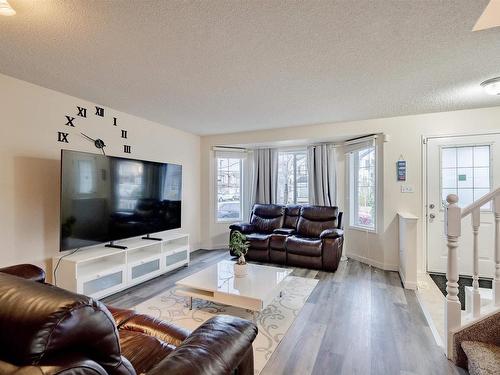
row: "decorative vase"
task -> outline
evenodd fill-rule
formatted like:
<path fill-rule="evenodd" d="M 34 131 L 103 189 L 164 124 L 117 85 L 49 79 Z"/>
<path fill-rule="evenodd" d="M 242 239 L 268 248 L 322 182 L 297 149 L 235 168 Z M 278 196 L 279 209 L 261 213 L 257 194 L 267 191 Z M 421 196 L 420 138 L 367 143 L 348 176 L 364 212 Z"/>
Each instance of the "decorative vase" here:
<path fill-rule="evenodd" d="M 237 263 L 234 264 L 234 273 L 235 277 L 242 277 L 246 276 L 248 272 L 247 267 L 247 265 L 245 261 L 244 256 L 240 256 L 240 257 Z"/>

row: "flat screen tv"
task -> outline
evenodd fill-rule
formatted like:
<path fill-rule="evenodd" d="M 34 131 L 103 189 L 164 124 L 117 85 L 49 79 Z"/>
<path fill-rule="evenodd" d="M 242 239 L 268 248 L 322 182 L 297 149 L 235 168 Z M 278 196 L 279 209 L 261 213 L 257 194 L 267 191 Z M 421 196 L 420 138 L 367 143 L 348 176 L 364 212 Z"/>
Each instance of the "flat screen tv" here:
<path fill-rule="evenodd" d="M 103 243 L 111 243 L 117 240 L 150 234 L 170 229 L 181 228 L 181 209 L 182 165 L 145 161 L 63 150 L 61 156 L 60 239 L 60 252 Z"/>

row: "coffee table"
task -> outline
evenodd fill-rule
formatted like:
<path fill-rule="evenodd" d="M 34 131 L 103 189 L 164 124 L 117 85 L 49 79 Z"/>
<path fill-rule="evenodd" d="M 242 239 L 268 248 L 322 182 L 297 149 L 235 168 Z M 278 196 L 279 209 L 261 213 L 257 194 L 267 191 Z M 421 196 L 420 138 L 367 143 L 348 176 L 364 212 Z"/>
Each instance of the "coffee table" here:
<path fill-rule="evenodd" d="M 190 297 L 190 309 L 192 309 L 192 304 L 193 298 L 197 298 L 237 307 L 244 308 L 253 312 L 255 318 L 255 312 L 259 312 L 277 296 L 282 296 L 282 292 L 287 277 L 292 271 L 291 269 L 281 268 L 247 263 L 247 275 L 242 277 L 236 277 L 234 271 L 234 261 L 225 260 L 210 266 L 196 273 L 176 282 L 178 288 L 176 293 L 180 295 Z"/>

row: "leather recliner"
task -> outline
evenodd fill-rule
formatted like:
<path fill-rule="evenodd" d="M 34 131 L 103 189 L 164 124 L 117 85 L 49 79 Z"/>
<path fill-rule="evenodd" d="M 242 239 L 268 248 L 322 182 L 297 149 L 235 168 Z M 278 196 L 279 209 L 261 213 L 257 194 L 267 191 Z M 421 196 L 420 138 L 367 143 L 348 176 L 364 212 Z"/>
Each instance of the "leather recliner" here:
<path fill-rule="evenodd" d="M 209 320 L 192 332 L 146 315 L 137 314 L 131 310 L 108 308 L 99 301 L 46 284 L 44 271 L 34 265 L 20 265 L 0 269 L 0 363 L 0 374 L 33 375 L 37 374 L 80 375 L 131 374 L 164 375 L 171 374 L 182 375 L 195 374 L 208 375 L 237 373 L 248 375 L 253 374 L 253 354 L 252 343 L 257 333 L 257 327 L 251 322 L 236 317 L 218 316 Z"/>
<path fill-rule="evenodd" d="M 238 223 L 230 226 L 231 232 L 239 231 L 246 235 L 250 245 L 246 258 L 251 260 L 276 263 L 286 265 L 330 271 L 335 271 L 338 267 L 342 252 L 344 234 L 341 226 L 342 212 L 339 212 L 338 207 L 316 206 L 309 205 L 303 206 L 286 206 L 257 204 L 253 207 L 249 223 Z"/>

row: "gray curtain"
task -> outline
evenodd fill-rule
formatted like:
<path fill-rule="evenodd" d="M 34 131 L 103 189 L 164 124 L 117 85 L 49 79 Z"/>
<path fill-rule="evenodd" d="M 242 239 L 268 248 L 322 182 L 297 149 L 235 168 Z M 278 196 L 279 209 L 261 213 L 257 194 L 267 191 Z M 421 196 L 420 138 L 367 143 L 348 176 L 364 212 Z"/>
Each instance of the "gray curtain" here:
<path fill-rule="evenodd" d="M 313 145 L 308 147 L 308 166 L 309 188 L 309 204 L 327 206 L 335 206 L 337 201 L 336 192 L 336 165 L 335 150 L 332 144 L 322 144 L 320 145 Z"/>
<path fill-rule="evenodd" d="M 252 185 L 252 189 L 250 197 L 252 207 L 255 203 L 267 204 L 276 203 L 277 197 L 277 151 L 266 147 L 266 149 L 255 149 L 253 152 L 253 162 Z"/>

